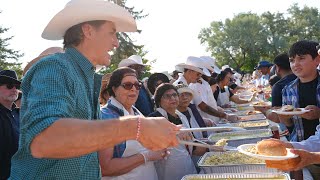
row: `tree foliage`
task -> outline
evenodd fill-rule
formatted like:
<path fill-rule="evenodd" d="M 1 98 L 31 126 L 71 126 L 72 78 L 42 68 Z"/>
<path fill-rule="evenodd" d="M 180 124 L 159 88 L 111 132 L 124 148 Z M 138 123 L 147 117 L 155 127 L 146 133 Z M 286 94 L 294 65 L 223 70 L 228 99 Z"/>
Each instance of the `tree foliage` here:
<path fill-rule="evenodd" d="M 237 14 L 231 19 L 226 19 L 224 22 L 220 21 L 215 21 L 211 22 L 210 27 L 204 28 L 200 31 L 198 37 L 201 43 L 207 45 L 207 51 L 211 52 L 211 55 L 217 59 L 218 65 L 228 64 L 238 70 L 247 71 L 252 71 L 257 63 L 262 59 L 272 61 L 275 56 L 283 52 L 287 52 L 290 45 L 299 40 L 305 39 L 319 41 L 320 35 L 320 20 L 319 9 L 307 7 L 306 6 L 300 9 L 295 3 L 287 11 L 287 13 L 272 13 L 268 11 L 260 15 L 255 14 L 250 12 Z"/>
<path fill-rule="evenodd" d="M 1 34 L 0 41 L 0 70 L 7 69 L 15 70 L 19 76 L 20 75 L 22 74 L 21 65 L 22 64 L 18 62 L 19 58 L 23 56 L 23 54 L 18 51 L 11 49 L 7 46 L 9 46 L 9 41 L 14 37 L 12 36 L 8 37 L 4 37 L 4 35 L 3 34 L 7 32 L 9 29 L 10 28 L 5 28 L 1 26 L 0 27 L 0 36 Z M 1 14 L 1 10 L 0 12 Z"/>

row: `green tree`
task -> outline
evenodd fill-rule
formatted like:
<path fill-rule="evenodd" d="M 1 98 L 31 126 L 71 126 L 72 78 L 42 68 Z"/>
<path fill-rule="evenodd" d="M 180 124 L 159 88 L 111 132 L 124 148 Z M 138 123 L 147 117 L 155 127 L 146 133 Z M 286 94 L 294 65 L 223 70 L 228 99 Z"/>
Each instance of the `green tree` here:
<path fill-rule="evenodd" d="M 316 8 L 304 7 L 300 9 L 295 3 L 287 11 L 287 13 L 276 13 L 266 12 L 260 15 L 250 13 L 241 13 L 235 16 L 231 19 L 226 19 L 224 22 L 220 21 L 215 21 L 210 24 L 210 27 L 202 29 L 198 36 L 201 44 L 207 44 L 207 49 L 217 60 L 218 65 L 228 64 L 239 70 L 252 71 L 255 65 L 262 59 L 272 61 L 275 56 L 283 52 L 287 52 L 289 47 L 295 42 L 304 39 L 319 41 L 320 37 L 320 17 L 319 10 Z"/>
<path fill-rule="evenodd" d="M 290 30 L 290 44 L 302 39 L 313 40 L 318 42 L 320 39 L 320 30 L 319 32 L 320 24 L 320 16 L 319 11 L 317 8 L 309 7 L 306 6 L 300 9 L 296 3 L 287 10 L 290 15 L 292 17 L 288 19 Z"/>
<path fill-rule="evenodd" d="M 142 58 L 144 63 L 154 63 L 155 61 L 156 60 L 151 61 L 145 58 L 145 56 L 148 52 L 142 49 L 145 47 L 142 45 L 136 45 L 134 41 L 130 38 L 129 33 L 120 32 L 117 35 L 119 42 L 119 47 L 115 49 L 111 59 L 111 63 L 109 67 L 105 70 L 101 71 L 101 73 L 109 73 L 113 71 L 117 68 L 120 61 L 127 58 L 132 55 L 140 55 Z M 148 14 L 144 14 L 143 10 L 137 11 L 134 7 L 130 7 L 126 6 L 126 4 L 127 0 L 109 0 L 123 7 L 130 12 L 133 16 L 135 20 L 139 20 L 148 16 Z M 145 75 L 146 75 L 150 74 L 151 66 L 147 66 Z M 141 30 L 138 30 L 138 33 L 141 33 Z"/>
<path fill-rule="evenodd" d="M 18 51 L 11 49 L 7 46 L 9 46 L 9 41 L 14 37 L 12 36 L 8 37 L 0 37 L 0 70 L 7 69 L 15 70 L 20 77 L 21 77 L 22 71 L 21 67 L 21 63 L 18 62 L 19 58 L 23 56 L 23 54 Z M 2 35 L 9 30 L 9 28 L 5 28 L 1 26 L 0 27 L 0 35 Z M 1 14 L 1 10 L 0 12 Z"/>
<path fill-rule="evenodd" d="M 226 19 L 225 22 L 218 21 L 212 22 L 210 27 L 202 29 L 198 37 L 203 45 L 205 43 L 208 45 L 207 50 L 211 52 L 212 56 L 216 57 L 217 61 L 219 65 L 228 64 L 238 70 L 243 69 L 253 69 L 256 63 L 259 59 L 259 53 L 263 53 L 263 45 L 267 43 L 266 34 L 261 24 L 259 16 L 255 14 L 251 13 L 240 13 L 232 19 Z"/>
<path fill-rule="evenodd" d="M 274 57 L 281 53 L 286 52 L 288 48 L 290 39 L 289 32 L 290 28 L 287 20 L 284 16 L 283 13 L 276 13 L 266 12 L 261 15 L 261 22 L 265 31 L 267 35 L 267 40 L 268 42 L 264 47 L 266 53 L 261 55 L 268 60 L 270 57 Z"/>

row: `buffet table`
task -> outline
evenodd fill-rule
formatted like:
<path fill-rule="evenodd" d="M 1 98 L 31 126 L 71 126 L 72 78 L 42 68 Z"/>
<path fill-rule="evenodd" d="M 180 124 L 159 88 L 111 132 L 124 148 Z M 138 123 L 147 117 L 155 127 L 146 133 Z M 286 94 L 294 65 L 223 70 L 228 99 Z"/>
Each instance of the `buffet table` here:
<path fill-rule="evenodd" d="M 252 175 L 254 179 L 267 179 L 273 177 L 282 177 L 279 179 L 290 179 L 289 172 L 282 172 L 276 169 L 266 167 L 264 160 L 258 161 L 253 160 L 249 161 L 247 157 L 243 154 L 242 155 L 235 151 L 227 151 L 225 152 L 208 152 L 202 156 L 198 162 L 198 166 L 201 168 L 200 175 L 189 175 L 183 178 L 186 180 L 191 179 L 200 179 L 231 178 L 237 179 L 237 177 L 242 178 Z M 236 147 L 242 144 L 256 143 L 261 140 L 271 138 L 273 135 L 270 128 L 274 126 L 278 127 L 280 129 L 278 124 L 266 119 L 264 115 L 254 110 L 253 106 L 247 105 L 248 106 L 242 105 L 237 108 L 238 112 L 231 112 L 227 110 L 228 113 L 237 114 L 241 117 L 239 122 L 227 123 L 223 120 L 216 126 L 223 127 L 231 127 L 229 126 L 240 127 L 246 129 L 245 131 L 227 132 L 211 133 L 207 140 L 212 143 L 224 138 L 228 139 L 228 146 Z M 307 169 L 303 169 L 303 179 L 306 180 L 314 180 L 313 179 L 310 173 Z M 284 141 L 288 141 L 284 135 L 279 138 Z M 241 160 L 245 160 L 246 158 L 248 161 L 241 162 Z"/>

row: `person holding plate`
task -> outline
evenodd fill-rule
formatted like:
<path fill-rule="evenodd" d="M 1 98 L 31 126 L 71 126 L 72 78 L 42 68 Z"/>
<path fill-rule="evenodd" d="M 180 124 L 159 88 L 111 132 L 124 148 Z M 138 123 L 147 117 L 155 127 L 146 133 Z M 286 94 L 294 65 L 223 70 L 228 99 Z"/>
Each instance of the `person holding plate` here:
<path fill-rule="evenodd" d="M 289 51 L 289 60 L 292 71 L 297 77 L 297 78 L 284 88 L 282 92 L 283 105 L 291 105 L 295 108 L 303 108 L 310 111 L 299 115 L 282 115 L 278 114 L 280 121 L 286 125 L 288 129 L 293 129 L 290 135 L 290 141 L 299 142 L 307 139 L 311 136 L 315 134 L 316 128 L 319 124 L 320 113 L 319 109 L 320 105 L 320 79 L 317 67 L 320 61 L 320 57 L 317 51 L 316 47 L 318 43 L 311 41 L 306 40 L 302 40 L 297 42 L 292 45 Z M 313 175 L 314 176 L 320 174 L 320 168 L 317 166 L 313 166 L 308 168 Z"/>
<path fill-rule="evenodd" d="M 320 61 L 320 56 L 318 55 L 316 47 L 319 44 L 313 41 L 302 40 L 297 42 L 292 45 L 289 51 L 289 58 L 290 66 L 293 72 L 297 77 L 297 78 L 284 88 L 282 92 L 282 105 L 290 105 L 294 108 L 304 108 L 311 111 L 305 113 L 298 116 L 288 115 L 284 115 L 278 114 L 280 121 L 284 123 L 288 128 L 293 130 L 290 136 L 290 141 L 301 141 L 306 139 L 315 134 L 316 128 L 319 123 L 319 119 L 320 115 L 318 111 L 316 111 L 320 105 L 320 78 L 317 69 L 317 67 Z"/>

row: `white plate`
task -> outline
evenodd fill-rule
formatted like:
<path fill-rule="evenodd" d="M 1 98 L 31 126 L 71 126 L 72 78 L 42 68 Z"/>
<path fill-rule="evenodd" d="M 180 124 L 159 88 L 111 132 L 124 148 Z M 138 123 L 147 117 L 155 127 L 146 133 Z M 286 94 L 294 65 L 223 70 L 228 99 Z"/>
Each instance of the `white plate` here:
<path fill-rule="evenodd" d="M 310 111 L 311 110 L 307 110 L 304 108 L 296 108 L 302 110 L 300 111 L 286 111 L 276 110 L 272 110 L 272 112 L 282 115 L 300 115 Z"/>
<path fill-rule="evenodd" d="M 264 104 L 263 105 L 257 104 L 259 105 L 251 104 L 250 105 L 250 106 L 255 107 L 271 107 L 271 102 L 264 102 Z"/>
<path fill-rule="evenodd" d="M 242 145 L 241 145 L 237 147 L 238 151 L 249 156 L 254 157 L 259 159 L 268 160 L 284 160 L 298 157 L 298 155 L 291 153 L 289 149 L 287 147 L 287 155 L 285 156 L 268 156 L 257 154 L 256 154 L 246 151 L 246 149 L 253 147 L 251 146 L 256 146 L 256 144 L 244 144 Z"/>

